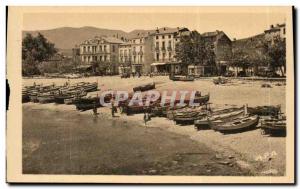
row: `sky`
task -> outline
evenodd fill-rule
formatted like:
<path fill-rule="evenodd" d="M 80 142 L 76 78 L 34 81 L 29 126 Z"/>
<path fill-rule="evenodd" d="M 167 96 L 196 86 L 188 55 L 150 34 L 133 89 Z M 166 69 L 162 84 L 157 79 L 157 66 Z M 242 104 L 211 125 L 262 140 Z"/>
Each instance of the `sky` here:
<path fill-rule="evenodd" d="M 232 11 L 225 9 L 211 9 L 206 8 L 199 10 L 191 9 L 191 11 L 188 9 L 181 11 L 179 9 L 162 11 L 162 8 L 157 11 L 151 11 L 151 9 L 143 11 L 133 9 L 124 11 L 124 9 L 117 11 L 116 10 L 110 11 L 101 11 L 85 9 L 85 11 L 75 11 L 43 12 L 26 13 L 23 17 L 23 30 L 37 30 L 52 29 L 60 27 L 77 27 L 90 26 L 109 29 L 118 29 L 127 32 L 137 29 L 154 29 L 157 27 L 186 27 L 192 30 L 196 30 L 201 33 L 219 30 L 223 31 L 232 39 L 234 38 L 239 39 L 255 35 L 260 33 L 269 28 L 271 24 L 285 23 L 286 19 L 286 12 L 282 11 L 273 11 L 268 8 L 261 9 L 249 8 L 245 7 L 241 9 L 234 8 Z"/>

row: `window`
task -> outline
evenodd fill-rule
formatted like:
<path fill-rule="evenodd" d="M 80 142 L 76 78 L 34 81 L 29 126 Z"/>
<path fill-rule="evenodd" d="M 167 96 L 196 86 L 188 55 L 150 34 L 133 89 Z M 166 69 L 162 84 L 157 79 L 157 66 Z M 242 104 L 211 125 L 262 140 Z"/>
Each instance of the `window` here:
<path fill-rule="evenodd" d="M 169 40 L 171 37 L 171 35 L 168 35 Z"/>
<path fill-rule="evenodd" d="M 104 45 L 104 50 L 106 53 L 106 45 Z"/>
<path fill-rule="evenodd" d="M 144 46 L 140 46 L 140 51 L 144 50 L 143 49 L 142 47 Z"/>
<path fill-rule="evenodd" d="M 143 41 L 142 37 L 140 40 L 140 43 L 144 42 Z"/>
<path fill-rule="evenodd" d="M 133 62 L 136 63 L 136 56 L 134 56 L 133 59 L 134 59 Z"/>
<path fill-rule="evenodd" d="M 163 53 L 162 58 L 163 62 L 165 59 L 165 53 Z"/>
<path fill-rule="evenodd" d="M 83 49 L 83 52 L 86 52 L 86 47 L 84 45 Z"/>
<path fill-rule="evenodd" d="M 159 36 L 156 36 L 156 39 L 159 39 Z"/>
<path fill-rule="evenodd" d="M 116 46 L 112 45 L 112 52 L 115 52 L 115 47 Z"/>
<path fill-rule="evenodd" d="M 169 54 L 169 59 L 171 62 L 172 55 L 170 51 Z"/>
<path fill-rule="evenodd" d="M 159 42 L 156 42 L 156 49 L 160 48 L 159 47 Z"/>
<path fill-rule="evenodd" d="M 90 46 L 88 46 L 88 52 L 90 52 Z"/>
<path fill-rule="evenodd" d="M 283 29 L 283 34 L 287 33 L 286 32 L 286 29 L 284 27 Z"/>
<path fill-rule="evenodd" d="M 162 39 L 166 38 L 164 37 L 166 36 L 162 35 Z"/>
<path fill-rule="evenodd" d="M 159 53 L 156 53 L 156 61 L 159 61 Z"/>
<path fill-rule="evenodd" d="M 168 41 L 168 47 L 171 48 L 171 41 Z"/>
<path fill-rule="evenodd" d="M 99 59 L 100 59 L 101 62 L 102 60 L 102 56 L 101 55 Z"/>
<path fill-rule="evenodd" d="M 107 59 L 107 56 L 104 56 L 104 61 L 108 60 Z"/>
<path fill-rule="evenodd" d="M 102 51 L 102 46 L 98 46 L 100 47 L 100 51 Z"/>
<path fill-rule="evenodd" d="M 165 42 L 163 40 L 162 45 L 162 49 L 165 49 Z"/>
<path fill-rule="evenodd" d="M 133 40 L 133 43 L 135 43 L 135 40 Z"/>

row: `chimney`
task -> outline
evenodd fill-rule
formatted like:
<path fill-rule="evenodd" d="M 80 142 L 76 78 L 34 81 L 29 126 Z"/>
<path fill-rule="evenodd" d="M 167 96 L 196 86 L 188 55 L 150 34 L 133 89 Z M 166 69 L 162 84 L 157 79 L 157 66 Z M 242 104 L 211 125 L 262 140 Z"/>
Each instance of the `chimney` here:
<path fill-rule="evenodd" d="M 139 36 L 141 34 L 139 33 L 136 35 Z"/>
<path fill-rule="evenodd" d="M 159 30 L 157 26 L 156 31 L 158 34 L 159 32 Z"/>
<path fill-rule="evenodd" d="M 164 29 L 163 27 L 164 31 L 166 30 L 165 26 Z"/>
<path fill-rule="evenodd" d="M 270 28 L 274 28 L 274 27 L 273 23 L 271 26 L 270 24 Z"/>

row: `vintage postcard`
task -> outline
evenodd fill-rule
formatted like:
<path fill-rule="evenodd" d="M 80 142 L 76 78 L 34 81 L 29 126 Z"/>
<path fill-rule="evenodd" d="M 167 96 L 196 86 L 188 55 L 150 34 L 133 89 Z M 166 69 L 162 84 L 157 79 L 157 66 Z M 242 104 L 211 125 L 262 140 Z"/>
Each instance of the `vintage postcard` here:
<path fill-rule="evenodd" d="M 280 183 L 295 183 L 294 94 L 293 13 L 293 7 L 109 7 L 13 7 L 8 7 L 7 44 L 7 77 L 10 88 L 9 104 L 7 112 L 7 183 L 27 182 L 66 183 L 265 183 L 271 184 Z"/>

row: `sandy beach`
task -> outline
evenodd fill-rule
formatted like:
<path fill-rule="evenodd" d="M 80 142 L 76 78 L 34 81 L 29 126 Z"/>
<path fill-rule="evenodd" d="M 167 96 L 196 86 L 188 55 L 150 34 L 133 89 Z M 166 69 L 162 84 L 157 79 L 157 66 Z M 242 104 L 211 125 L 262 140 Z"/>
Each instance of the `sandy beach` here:
<path fill-rule="evenodd" d="M 107 108 L 98 108 L 99 115 L 98 118 L 93 118 L 92 111 L 80 112 L 76 111 L 75 105 L 58 105 L 53 103 L 45 104 L 25 103 L 23 106 L 23 116 L 27 113 L 38 110 L 59 114 L 61 112 L 69 116 L 61 119 L 69 119 L 84 116 L 89 117 L 82 122 L 89 124 L 89 120 L 93 120 L 90 124 L 96 124 L 102 127 L 109 125 L 113 122 L 116 127 L 123 130 L 123 124 L 135 125 L 132 130 L 134 138 L 144 138 L 145 141 L 141 140 L 133 144 L 138 144 L 137 151 L 145 156 L 148 152 L 141 150 L 143 146 L 151 146 L 155 149 L 161 145 L 165 152 L 157 151 L 158 155 L 153 155 L 153 160 L 146 160 L 136 164 L 143 168 L 137 170 L 137 166 L 130 166 L 129 172 L 124 172 L 125 168 L 120 167 L 113 169 L 110 166 L 103 169 L 89 168 L 85 167 L 83 173 L 88 173 L 103 174 L 108 174 L 114 172 L 111 170 L 121 170 L 115 174 L 166 174 L 171 173 L 181 175 L 187 174 L 190 175 L 224 175 L 221 169 L 228 171 L 228 175 L 285 175 L 285 137 L 270 137 L 261 135 L 260 129 L 234 134 L 224 135 L 218 132 L 211 130 L 206 130 L 196 131 L 192 125 L 180 126 L 165 118 L 152 118 L 145 127 L 143 120 L 143 114 L 137 114 L 129 116 L 117 113 L 117 117 L 111 119 L 110 110 Z M 199 90 L 203 94 L 210 93 L 210 102 L 219 105 L 224 105 L 228 104 L 241 106 L 247 103 L 249 106 L 266 105 L 280 105 L 283 112 L 285 112 L 285 86 L 275 86 L 275 82 L 271 83 L 272 88 L 261 88 L 261 84 L 267 81 L 259 81 L 239 80 L 233 79 L 228 84 L 220 86 L 213 84 L 211 78 L 195 80 L 194 82 L 174 82 L 163 76 L 151 78 L 147 77 L 123 79 L 113 75 L 113 77 L 93 77 L 81 79 L 73 79 L 69 81 L 72 83 L 83 81 L 98 82 L 100 91 L 89 93 L 89 95 L 93 95 L 107 89 L 132 91 L 132 87 L 144 83 L 155 82 L 157 90 L 169 90 L 167 89 L 180 90 L 184 89 L 193 90 Z M 43 145 L 36 145 L 36 143 L 42 144 L 41 139 L 42 132 L 36 132 L 35 127 L 41 128 L 42 120 L 30 120 L 24 128 L 24 123 L 28 116 L 23 118 L 23 154 L 28 154 L 23 162 L 25 162 L 27 172 L 39 171 L 31 167 L 42 159 L 34 158 L 34 153 L 42 153 L 42 150 L 47 154 L 47 148 L 39 149 Z M 23 79 L 23 85 L 32 85 L 34 81 L 38 84 L 40 83 L 47 84 L 55 83 L 57 85 L 63 84 L 68 79 Z M 89 134 L 99 130 L 90 129 L 90 126 L 84 127 L 79 124 L 76 126 L 66 126 L 64 130 L 51 131 L 58 135 L 71 133 L 68 129 L 72 127 L 72 134 L 77 129 Z M 108 134 L 108 136 L 94 141 L 90 140 L 87 145 L 94 146 L 96 141 L 109 140 L 115 143 L 118 138 L 123 138 L 123 136 L 116 136 Z M 176 152 L 186 148 L 190 151 L 181 153 L 204 153 L 208 155 L 182 157 L 176 156 Z M 99 158 L 102 160 L 93 161 L 95 164 L 109 162 L 106 158 Z M 164 170 L 160 168 L 166 166 L 167 162 L 171 163 L 168 170 Z M 200 162 L 205 162 L 202 167 L 204 171 L 199 171 Z M 76 166 L 75 170 L 67 172 L 72 173 L 80 172 Z M 56 169 L 45 169 L 47 174 Z M 116 150 L 114 156 L 123 156 Z M 81 135 L 78 132 L 76 136 L 86 137 L 89 135 Z M 109 127 L 104 131 L 110 133 L 111 127 Z M 57 149 L 63 150 L 61 145 L 57 145 Z M 125 132 L 122 130 L 115 132 L 120 134 Z M 59 139 L 52 138 L 51 141 L 59 141 Z M 176 141 L 171 142 L 173 137 L 177 138 Z M 147 166 L 143 166 L 143 162 L 148 162 Z M 161 161 L 164 165 L 156 165 Z M 149 139 L 151 144 L 145 144 Z M 140 134 L 147 130 L 147 134 Z M 71 158 L 69 156 L 60 158 Z M 67 170 L 61 168 L 62 172 Z M 25 138 L 24 133 L 29 137 Z M 155 138 L 150 139 L 154 134 Z M 135 133 L 140 128 L 142 130 Z M 124 153 L 120 148 L 120 153 Z M 80 157 L 75 160 L 80 161 Z M 130 158 L 131 154 L 126 157 Z M 36 125 L 32 125 L 33 121 Z M 154 159 L 161 157 L 162 159 Z"/>

